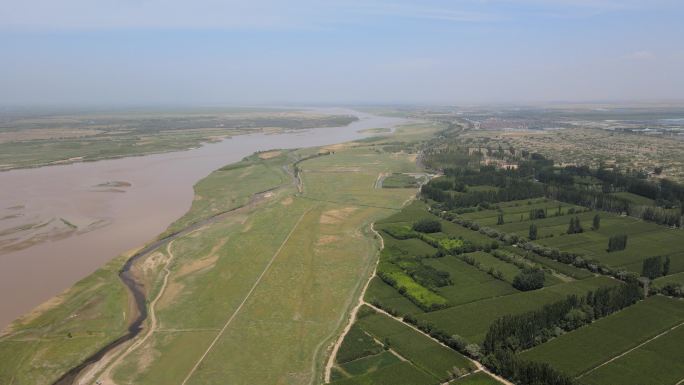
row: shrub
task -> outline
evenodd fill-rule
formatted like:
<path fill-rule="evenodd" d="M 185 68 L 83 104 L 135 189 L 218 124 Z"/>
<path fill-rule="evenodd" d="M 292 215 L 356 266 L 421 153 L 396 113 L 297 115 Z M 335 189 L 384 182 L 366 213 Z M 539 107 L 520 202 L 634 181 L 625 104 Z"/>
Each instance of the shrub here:
<path fill-rule="evenodd" d="M 442 228 L 441 224 L 438 220 L 430 219 L 423 219 L 414 223 L 412 227 L 413 230 L 418 232 L 425 233 L 433 233 L 440 232 Z"/>
<path fill-rule="evenodd" d="M 545 278 L 544 273 L 541 269 L 535 268 L 533 269 L 526 269 L 524 270 L 514 278 L 512 285 L 517 289 L 522 291 L 526 291 L 539 289 L 543 287 Z"/>

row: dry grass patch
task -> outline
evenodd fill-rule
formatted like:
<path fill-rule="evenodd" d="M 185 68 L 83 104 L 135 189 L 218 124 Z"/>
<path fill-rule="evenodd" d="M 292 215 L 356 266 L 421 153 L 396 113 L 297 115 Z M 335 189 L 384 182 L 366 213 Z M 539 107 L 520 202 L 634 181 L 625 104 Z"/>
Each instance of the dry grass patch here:
<path fill-rule="evenodd" d="M 322 224 L 336 224 L 340 223 L 346 219 L 350 214 L 357 210 L 355 207 L 347 207 L 340 209 L 335 209 L 326 211 L 321 214 L 319 222 Z"/>

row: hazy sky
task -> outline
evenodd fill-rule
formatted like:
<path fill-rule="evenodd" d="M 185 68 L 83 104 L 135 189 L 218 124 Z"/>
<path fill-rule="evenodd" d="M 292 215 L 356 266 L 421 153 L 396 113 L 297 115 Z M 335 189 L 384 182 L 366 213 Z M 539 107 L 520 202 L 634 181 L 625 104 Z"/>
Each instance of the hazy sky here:
<path fill-rule="evenodd" d="M 243 1 L 187 0 L 0 0 L 0 104 L 189 104 L 326 103 L 454 103 L 684 99 L 684 0 L 550 0 L 298 1 L 251 0 Z"/>

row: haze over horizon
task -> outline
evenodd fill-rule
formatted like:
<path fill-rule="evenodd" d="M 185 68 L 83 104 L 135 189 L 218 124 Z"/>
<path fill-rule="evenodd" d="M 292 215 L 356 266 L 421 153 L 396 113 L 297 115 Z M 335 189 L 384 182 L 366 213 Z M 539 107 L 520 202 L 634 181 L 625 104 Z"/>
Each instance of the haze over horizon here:
<path fill-rule="evenodd" d="M 623 101 L 684 100 L 684 22 L 684 4 L 676 1 L 540 0 L 387 1 L 369 2 L 346 0 L 328 2 L 255 0 L 250 2 L 200 0 L 193 2 L 151 0 L 95 1 L 1 0 L 0 5 L 0 41 L 4 60 L 0 61 L 0 105 L 69 104 L 172 104 L 393 103 L 520 103 L 558 101 Z"/>

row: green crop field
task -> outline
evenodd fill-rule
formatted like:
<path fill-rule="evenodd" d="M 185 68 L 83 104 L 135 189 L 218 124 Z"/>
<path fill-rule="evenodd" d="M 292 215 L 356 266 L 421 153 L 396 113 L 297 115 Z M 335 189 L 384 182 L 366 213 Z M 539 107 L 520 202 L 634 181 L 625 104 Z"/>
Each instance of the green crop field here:
<path fill-rule="evenodd" d="M 384 282 L 383 280 L 376 276 L 372 279 L 368 289 L 365 295 L 365 300 L 370 303 L 378 303 L 382 308 L 394 311 L 403 316 L 409 314 L 413 314 L 424 313 L 421 309 L 391 286 Z"/>
<path fill-rule="evenodd" d="M 399 240 L 391 236 L 385 236 L 383 231 L 383 237 L 385 246 L 383 253 L 389 256 L 409 256 L 414 257 L 433 256 L 437 251 L 437 249 L 423 241 L 419 239 L 415 238 Z"/>
<path fill-rule="evenodd" d="M 610 194 L 627 200 L 631 203 L 636 205 L 655 206 L 655 201 L 649 198 L 628 192 L 618 192 Z"/>
<path fill-rule="evenodd" d="M 556 261 L 552 259 L 530 252 L 528 252 L 517 247 L 505 246 L 502 249 L 519 255 L 531 261 L 571 278 L 578 279 L 584 279 L 593 276 L 593 275 L 590 271 Z"/>
<path fill-rule="evenodd" d="M 659 278 L 655 279 L 652 283 L 653 287 L 661 288 L 666 285 L 670 283 L 684 285 L 684 272 L 680 272 L 678 273 Z"/>
<path fill-rule="evenodd" d="M 426 260 L 425 263 L 439 270 L 449 272 L 453 284 L 448 286 L 442 287 L 437 289 L 438 293 L 449 300 L 449 303 L 454 306 L 487 298 L 502 296 L 519 292 L 510 285 L 509 283 L 503 282 L 480 270 L 462 261 L 459 257 L 453 256 L 445 256 L 445 257 Z"/>
<path fill-rule="evenodd" d="M 540 308 L 545 304 L 552 303 L 572 294 L 580 295 L 599 287 L 619 285 L 619 281 L 603 277 L 595 277 L 556 285 L 532 291 L 515 293 L 510 295 L 477 301 L 458 306 L 423 314 L 416 316 L 420 320 L 432 322 L 438 329 L 446 331 L 450 335 L 455 334 L 459 335 L 474 343 L 482 342 L 490 324 L 498 318 L 508 314 L 517 314 Z"/>
<path fill-rule="evenodd" d="M 660 296 L 655 296 L 642 301 L 619 312 L 598 320 L 591 324 L 561 336 L 536 347 L 521 354 L 523 358 L 534 361 L 547 362 L 556 368 L 574 376 L 580 375 L 674 326 L 684 321 L 684 302 Z"/>
<path fill-rule="evenodd" d="M 375 336 L 378 340 L 389 343 L 390 348 L 394 350 L 400 355 L 410 361 L 417 367 L 427 372 L 439 380 L 443 381 L 449 377 L 449 373 L 456 367 L 467 370 L 472 370 L 472 364 L 463 356 L 457 352 L 443 346 L 405 325 L 382 314 L 376 313 L 361 318 L 356 322 L 362 329 Z"/>
<path fill-rule="evenodd" d="M 465 255 L 472 258 L 479 263 L 481 269 L 485 271 L 492 269 L 501 273 L 505 282 L 512 283 L 514 278 L 522 271 L 517 266 L 499 259 L 486 252 L 479 251 L 466 254 Z"/>
<path fill-rule="evenodd" d="M 681 326 L 665 335 L 642 346 L 580 378 L 580 382 L 584 385 L 604 385 L 609 384 L 632 385 L 667 385 L 680 384 L 684 376 L 684 360 L 682 360 L 682 341 L 684 341 L 684 326 Z"/>
<path fill-rule="evenodd" d="M 396 173 L 386 177 L 382 181 L 382 188 L 413 188 L 418 186 L 418 180 L 414 176 L 410 175 Z"/>
<path fill-rule="evenodd" d="M 356 326 L 354 326 L 349 331 L 346 337 L 340 347 L 335 360 L 339 363 L 344 363 L 362 358 L 367 356 L 376 355 L 383 351 L 382 346 L 376 343 L 372 337 Z"/>
<path fill-rule="evenodd" d="M 602 217 L 600 231 L 589 230 L 579 234 L 558 236 L 538 240 L 537 243 L 567 251 L 582 254 L 588 258 L 595 259 L 612 267 L 622 267 L 634 272 L 641 273 L 643 259 L 650 256 L 671 256 L 670 274 L 684 271 L 684 240 L 681 230 L 667 228 L 663 226 L 629 217 L 624 217 L 606 213 L 599 213 Z M 607 248 L 609 236 L 618 234 L 628 234 L 627 249 L 608 253 Z M 591 220 L 587 217 L 586 224 L 590 224 Z"/>
<path fill-rule="evenodd" d="M 331 384 L 338 385 L 436 385 L 440 383 L 436 378 L 415 367 L 411 363 L 402 361 L 363 375 L 331 382 Z"/>
<path fill-rule="evenodd" d="M 427 211 L 427 205 L 423 202 L 419 200 L 415 200 L 402 209 L 402 210 L 376 222 L 376 228 L 380 229 L 383 225 L 393 223 L 412 223 L 421 219 L 428 218 L 434 218 L 434 216 Z"/>
<path fill-rule="evenodd" d="M 349 362 L 344 363 L 339 366 L 340 371 L 346 376 L 350 377 L 357 376 L 372 372 L 384 367 L 401 361 L 398 357 L 388 351 L 384 351 L 381 347 L 381 352 L 374 355 L 368 356 Z"/>
<path fill-rule="evenodd" d="M 529 228 L 531 224 L 535 224 L 538 229 L 538 239 L 542 239 L 550 237 L 564 236 L 567 231 L 570 219 L 578 217 L 582 226 L 585 231 L 590 231 L 592 222 L 595 212 L 585 212 L 581 213 L 558 216 L 552 216 L 541 219 L 530 220 L 526 219 L 522 222 L 516 221 L 501 225 L 495 226 L 496 229 L 507 233 L 516 234 L 527 239 L 529 235 Z"/>
<path fill-rule="evenodd" d="M 500 209 L 485 210 L 462 214 L 461 216 L 466 219 L 472 220 L 483 226 L 494 226 L 501 227 L 504 225 L 497 225 L 497 220 L 500 212 L 504 213 L 504 224 L 525 223 L 528 227 L 531 222 L 529 219 L 529 212 L 534 209 L 538 209 L 547 210 L 547 217 L 553 217 L 557 214 L 559 206 L 561 209 L 561 215 L 565 216 L 570 208 L 577 210 L 586 210 L 579 206 L 563 203 L 549 199 L 539 199 L 537 200 L 530 200 L 512 201 L 499 204 Z"/>

